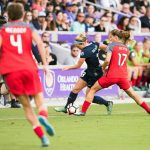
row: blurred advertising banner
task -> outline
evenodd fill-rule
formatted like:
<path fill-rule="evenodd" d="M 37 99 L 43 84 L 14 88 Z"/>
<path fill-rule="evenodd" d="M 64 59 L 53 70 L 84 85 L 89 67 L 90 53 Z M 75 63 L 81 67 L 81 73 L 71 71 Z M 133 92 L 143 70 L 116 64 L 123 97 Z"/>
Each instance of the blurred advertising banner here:
<path fill-rule="evenodd" d="M 72 89 L 78 80 L 83 70 L 84 69 L 77 69 L 73 70 L 63 71 L 60 69 L 50 69 L 50 71 L 46 76 L 42 69 L 39 69 L 39 73 L 42 84 L 43 85 L 44 95 L 45 98 L 57 98 L 68 97 L 69 94 Z M 104 89 L 96 93 L 96 95 L 105 96 L 117 96 L 119 93 L 118 86 L 116 85 L 114 85 L 106 89 Z M 79 96 L 83 96 L 84 98 L 85 94 L 86 88 L 79 93 Z"/>

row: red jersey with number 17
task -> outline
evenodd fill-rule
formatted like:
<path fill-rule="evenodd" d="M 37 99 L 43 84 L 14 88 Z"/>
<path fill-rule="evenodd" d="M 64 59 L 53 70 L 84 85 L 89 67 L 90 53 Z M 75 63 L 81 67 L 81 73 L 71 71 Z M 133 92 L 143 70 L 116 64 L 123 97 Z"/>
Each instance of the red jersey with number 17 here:
<path fill-rule="evenodd" d="M 109 44 L 107 48 L 107 53 L 112 53 L 112 54 L 109 66 L 108 65 L 108 70 L 106 74 L 107 77 L 112 78 L 126 78 L 127 80 L 128 76 L 127 68 L 127 64 L 126 62 L 128 57 L 129 51 L 129 50 L 126 46 L 121 43 L 116 42 L 112 42 L 114 43 Z"/>
<path fill-rule="evenodd" d="M 17 21 L 13 22 L 10 22 L 6 24 L 2 27 L 0 31 L 0 35 L 2 38 L 2 43 L 0 53 L 0 74 L 5 74 L 21 70 L 37 70 L 37 66 L 33 57 L 32 52 L 32 34 L 33 28 L 27 24 L 23 22 Z"/>

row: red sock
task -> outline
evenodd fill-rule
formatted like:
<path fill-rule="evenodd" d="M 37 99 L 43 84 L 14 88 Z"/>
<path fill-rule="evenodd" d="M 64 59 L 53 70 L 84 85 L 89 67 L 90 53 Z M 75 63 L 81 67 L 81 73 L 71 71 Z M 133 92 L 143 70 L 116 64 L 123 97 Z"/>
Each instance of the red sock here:
<path fill-rule="evenodd" d="M 135 86 L 136 84 L 136 79 L 132 79 L 131 83 L 132 81 L 132 86 Z"/>
<path fill-rule="evenodd" d="M 86 113 L 86 112 L 89 107 L 91 103 L 85 100 L 82 106 L 82 112 Z"/>
<path fill-rule="evenodd" d="M 146 102 L 142 102 L 141 107 L 143 107 L 149 114 L 150 112 L 150 108 L 147 104 Z"/>
<path fill-rule="evenodd" d="M 44 116 L 44 117 L 48 118 L 48 111 L 44 110 L 41 110 L 39 113 L 40 116 Z"/>
<path fill-rule="evenodd" d="M 40 138 L 44 136 L 44 132 L 41 126 L 38 126 L 33 129 L 37 136 Z"/>
<path fill-rule="evenodd" d="M 143 76 L 142 86 L 145 86 L 146 82 L 147 82 L 148 78 L 147 76 Z"/>
<path fill-rule="evenodd" d="M 140 81 L 141 83 L 142 76 L 140 76 L 137 78 L 136 85 L 139 86 L 140 86 Z"/>

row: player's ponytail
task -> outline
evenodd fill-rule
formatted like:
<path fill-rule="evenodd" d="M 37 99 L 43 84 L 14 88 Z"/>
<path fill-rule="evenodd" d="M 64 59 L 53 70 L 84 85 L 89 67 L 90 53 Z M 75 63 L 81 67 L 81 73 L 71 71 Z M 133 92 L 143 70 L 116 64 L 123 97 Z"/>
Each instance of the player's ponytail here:
<path fill-rule="evenodd" d="M 120 40 L 121 39 L 123 38 L 121 34 L 120 35 L 120 30 L 116 29 L 115 29 L 111 31 L 111 33 L 113 36 L 117 36 Z"/>
<path fill-rule="evenodd" d="M 123 39 L 124 44 L 126 44 L 128 41 L 130 37 L 130 32 L 128 31 L 121 30 L 120 33 Z"/>

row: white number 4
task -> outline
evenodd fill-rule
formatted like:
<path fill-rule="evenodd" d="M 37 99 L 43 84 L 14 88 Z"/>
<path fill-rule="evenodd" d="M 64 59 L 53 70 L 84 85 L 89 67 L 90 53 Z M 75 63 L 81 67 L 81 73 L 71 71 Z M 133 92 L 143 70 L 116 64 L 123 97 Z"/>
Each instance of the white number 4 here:
<path fill-rule="evenodd" d="M 11 46 L 17 47 L 19 55 L 20 54 L 24 53 L 23 52 L 22 45 L 22 39 L 20 34 L 18 34 L 17 37 L 16 42 L 15 39 L 14 35 L 10 35 L 10 43 L 13 45 Z"/>
<path fill-rule="evenodd" d="M 118 64 L 119 66 L 123 66 L 125 61 L 127 57 L 127 54 L 120 54 L 119 52 L 118 56 L 119 56 Z"/>

